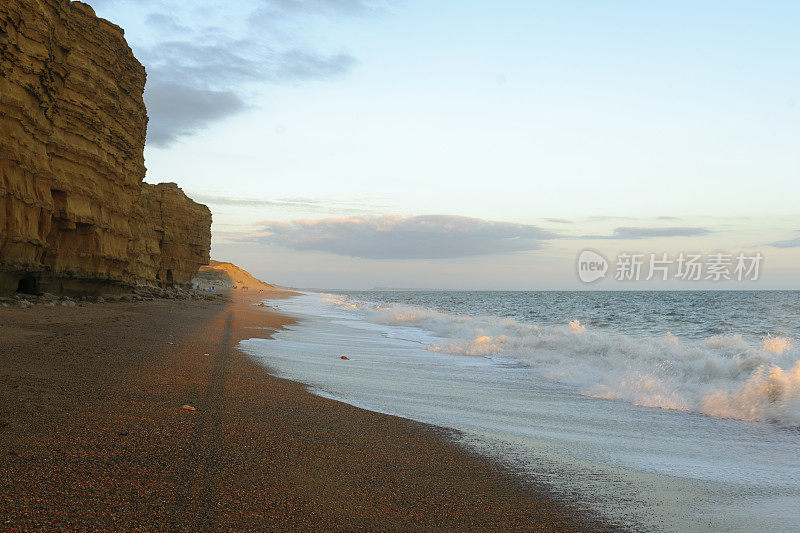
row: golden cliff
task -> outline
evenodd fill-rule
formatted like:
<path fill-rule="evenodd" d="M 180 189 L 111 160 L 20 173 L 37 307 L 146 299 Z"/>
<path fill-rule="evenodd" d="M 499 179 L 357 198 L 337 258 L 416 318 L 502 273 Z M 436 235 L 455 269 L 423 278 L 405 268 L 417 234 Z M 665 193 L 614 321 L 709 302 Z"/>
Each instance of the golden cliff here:
<path fill-rule="evenodd" d="M 142 96 L 146 79 L 145 68 L 135 59 L 120 28 L 96 16 L 89 5 L 67 0 L 1 0 L 0 5 L 0 294 L 21 290 L 49 292 L 53 294 L 118 292 L 138 284 L 186 284 L 209 258 L 211 214 L 208 208 L 189 200 L 175 184 L 150 185 L 142 182 L 146 172 L 143 153 L 148 118 Z"/>

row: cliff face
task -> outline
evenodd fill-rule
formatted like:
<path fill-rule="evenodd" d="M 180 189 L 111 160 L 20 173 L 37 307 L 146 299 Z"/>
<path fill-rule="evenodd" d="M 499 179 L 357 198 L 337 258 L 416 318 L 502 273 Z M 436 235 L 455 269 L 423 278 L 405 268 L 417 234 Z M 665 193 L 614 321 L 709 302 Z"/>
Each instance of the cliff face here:
<path fill-rule="evenodd" d="M 175 183 L 153 185 L 144 183 L 139 202 L 135 205 L 132 220 L 133 239 L 128 253 L 132 259 L 129 270 L 135 278 L 145 280 L 156 280 L 163 283 L 189 284 L 200 266 L 209 264 L 211 214 L 207 207 L 191 201 Z"/>
<path fill-rule="evenodd" d="M 102 292 L 139 283 L 187 283 L 200 265 L 207 263 L 210 238 L 210 211 L 186 198 L 174 184 L 151 186 L 142 183 L 145 173 L 143 152 L 148 121 L 142 96 L 147 74 L 133 55 L 120 28 L 95 16 L 89 5 L 67 0 L 3 0 L 0 4 L 0 294 L 22 289 L 61 293 Z"/>

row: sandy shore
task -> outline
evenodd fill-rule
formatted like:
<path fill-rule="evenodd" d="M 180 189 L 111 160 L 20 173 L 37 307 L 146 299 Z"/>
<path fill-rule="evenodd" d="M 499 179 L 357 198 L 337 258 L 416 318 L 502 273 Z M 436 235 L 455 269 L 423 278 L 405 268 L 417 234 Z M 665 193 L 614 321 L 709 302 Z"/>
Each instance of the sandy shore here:
<path fill-rule="evenodd" d="M 449 442 L 445 431 L 390 416 L 373 413 L 309 394 L 302 385 L 273 377 L 234 348 L 240 338 L 265 337 L 292 320 L 253 306 L 252 297 L 227 301 L 166 301 L 106 304 L 75 308 L 0 309 L 0 529 L 13 530 L 261 531 L 266 530 L 521 530 L 564 531 L 609 529 L 590 514 L 549 496 L 543 488 L 522 480 L 510 472 Z"/>

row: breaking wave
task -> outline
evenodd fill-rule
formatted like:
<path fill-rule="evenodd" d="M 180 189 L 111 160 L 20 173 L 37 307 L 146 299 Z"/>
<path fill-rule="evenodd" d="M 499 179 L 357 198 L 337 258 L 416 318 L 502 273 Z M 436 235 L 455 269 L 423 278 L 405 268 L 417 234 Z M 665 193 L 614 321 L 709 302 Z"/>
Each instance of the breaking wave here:
<path fill-rule="evenodd" d="M 447 354 L 503 358 L 531 368 L 542 378 L 572 386 L 583 395 L 599 398 L 624 401 L 641 406 L 696 412 L 715 417 L 768 422 L 793 427 L 800 426 L 800 353 L 790 338 L 767 336 L 759 343 L 748 342 L 741 335 L 715 336 L 700 340 L 686 341 L 669 333 L 663 336 L 639 338 L 588 328 L 576 320 L 561 327 L 540 327 L 519 322 L 512 318 L 458 316 L 424 308 L 401 304 L 379 306 L 333 295 L 327 302 L 337 308 L 360 312 L 366 320 L 378 324 L 420 328 L 436 336 L 425 343 L 428 350 Z"/>

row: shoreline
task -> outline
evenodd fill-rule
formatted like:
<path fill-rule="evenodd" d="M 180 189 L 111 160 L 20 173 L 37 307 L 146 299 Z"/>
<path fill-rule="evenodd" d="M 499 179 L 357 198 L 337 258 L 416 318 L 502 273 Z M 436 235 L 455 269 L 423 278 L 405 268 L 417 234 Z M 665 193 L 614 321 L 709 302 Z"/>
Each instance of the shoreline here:
<path fill-rule="evenodd" d="M 185 301 L 127 302 L 77 308 L 0 309 L 0 401 L 0 505 L 4 510 L 2 528 L 196 530 L 325 529 L 384 529 L 597 531 L 614 529 L 598 516 L 554 496 L 535 483 L 494 462 L 463 449 L 449 438 L 452 431 L 358 408 L 313 394 L 302 384 L 278 378 L 235 347 L 242 338 L 269 338 L 272 332 L 292 324 L 294 320 L 254 304 L 262 299 L 292 296 L 283 292 L 234 296 L 228 301 Z"/>

